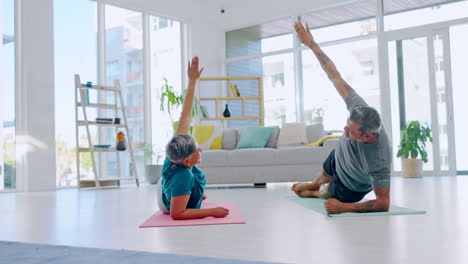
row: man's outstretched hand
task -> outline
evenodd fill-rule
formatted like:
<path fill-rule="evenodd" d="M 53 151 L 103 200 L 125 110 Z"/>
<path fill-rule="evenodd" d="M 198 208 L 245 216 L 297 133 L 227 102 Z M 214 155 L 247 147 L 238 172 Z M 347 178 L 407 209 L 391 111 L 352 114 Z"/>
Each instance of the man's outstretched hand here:
<path fill-rule="evenodd" d="M 196 56 L 192 58 L 191 63 L 189 60 L 188 65 L 188 76 L 190 81 L 196 81 L 201 75 L 204 69 L 203 66 L 199 71 L 199 58 Z"/>
<path fill-rule="evenodd" d="M 315 43 L 314 39 L 311 33 L 307 24 L 305 26 L 300 22 L 299 21 L 295 23 L 294 27 L 297 34 L 298 39 L 305 45 L 309 47 L 314 43 Z"/>

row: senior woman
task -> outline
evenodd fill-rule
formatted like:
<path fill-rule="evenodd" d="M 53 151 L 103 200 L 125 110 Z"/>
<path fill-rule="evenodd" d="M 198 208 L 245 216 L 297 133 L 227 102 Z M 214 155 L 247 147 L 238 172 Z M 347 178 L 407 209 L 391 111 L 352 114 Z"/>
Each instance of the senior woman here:
<path fill-rule="evenodd" d="M 200 161 L 202 150 L 198 147 L 196 142 L 193 137 L 188 134 L 189 130 L 192 107 L 193 107 L 195 85 L 204 68 L 199 69 L 199 58 L 194 56 L 188 64 L 188 71 L 189 83 L 177 129 L 174 135 L 166 146 L 166 158 L 163 167 L 161 180 L 158 184 L 161 189 L 158 194 L 158 203 L 160 208 L 164 213 L 168 213 L 175 220 L 195 219 L 207 217 L 224 217 L 229 214 L 229 210 L 222 207 L 204 209 L 200 209 L 202 201 L 205 199 L 204 192 L 206 182 L 205 175 L 201 169 L 196 166 Z"/>

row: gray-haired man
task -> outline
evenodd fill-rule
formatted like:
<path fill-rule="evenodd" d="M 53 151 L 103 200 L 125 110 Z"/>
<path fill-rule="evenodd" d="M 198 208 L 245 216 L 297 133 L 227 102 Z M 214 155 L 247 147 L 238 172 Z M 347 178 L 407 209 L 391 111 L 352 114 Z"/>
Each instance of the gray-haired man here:
<path fill-rule="evenodd" d="M 294 26 L 299 40 L 313 51 L 319 62 L 338 92 L 345 101 L 350 113 L 347 123 L 344 129 L 344 134 L 340 139 L 336 149 L 332 151 L 324 163 L 322 174 L 311 183 L 296 183 L 291 188 L 299 197 L 317 197 L 328 198 L 325 203 L 325 208 L 329 214 L 335 214 L 349 212 L 371 212 L 388 211 L 390 203 L 389 191 L 390 187 L 390 176 L 392 157 L 390 142 L 382 126 L 380 117 L 377 111 L 368 105 L 343 79 L 334 64 L 320 48 L 313 38 L 307 25 L 305 27 L 299 21 Z M 371 190 L 375 191 L 376 199 L 358 203 Z M 324 188 L 319 188 L 326 183 L 330 183 Z"/>

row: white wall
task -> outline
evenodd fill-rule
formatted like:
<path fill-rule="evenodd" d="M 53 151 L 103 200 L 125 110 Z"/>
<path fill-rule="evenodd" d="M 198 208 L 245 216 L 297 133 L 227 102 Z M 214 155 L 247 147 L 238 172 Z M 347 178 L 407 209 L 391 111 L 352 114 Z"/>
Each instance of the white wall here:
<path fill-rule="evenodd" d="M 20 44 L 17 48 L 20 55 L 17 65 L 18 69 L 17 95 L 16 136 L 18 161 L 17 181 L 18 191 L 40 191 L 55 190 L 56 185 L 55 180 L 56 171 L 55 142 L 54 89 L 54 52 L 53 29 L 53 0 L 23 0 L 17 2 L 21 4 L 21 13 L 18 18 Z"/>
<path fill-rule="evenodd" d="M 222 64 L 225 58 L 225 31 L 263 23 L 282 18 L 298 15 L 307 12 L 343 4 L 347 2 L 354 2 L 357 0 L 291 0 L 287 1 L 255 0 L 174 0 L 170 1 L 158 0 L 146 1 L 148 0 L 104 0 L 103 2 L 156 15 L 163 16 L 179 20 L 185 23 L 189 24 L 191 35 L 190 39 L 191 45 L 189 46 L 191 55 L 199 55 L 201 62 L 206 67 L 204 76 L 221 76 L 225 74 Z M 222 9 L 226 10 L 224 14 L 219 11 Z"/>

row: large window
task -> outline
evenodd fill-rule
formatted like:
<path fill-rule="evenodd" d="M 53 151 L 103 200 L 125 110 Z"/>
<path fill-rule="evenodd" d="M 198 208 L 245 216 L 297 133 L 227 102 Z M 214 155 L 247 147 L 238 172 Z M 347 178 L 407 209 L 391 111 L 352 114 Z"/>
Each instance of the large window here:
<path fill-rule="evenodd" d="M 325 52 L 335 64 L 342 76 L 359 94 L 370 105 L 380 111 L 380 93 L 378 73 L 377 40 L 371 39 L 325 47 L 323 49 Z M 312 122 L 316 120 L 318 114 L 322 113 L 325 128 L 331 130 L 342 130 L 346 123 L 346 120 L 349 115 L 346 105 L 325 73 L 322 69 L 320 64 L 310 50 L 305 50 L 303 53 L 303 69 L 304 109 L 304 117 L 306 122 Z"/>
<path fill-rule="evenodd" d="M 75 92 L 74 75 L 79 74 L 81 78 L 81 82 L 90 82 L 97 83 L 97 34 L 96 11 L 96 3 L 89 1 L 80 1 L 54 0 L 54 31 L 55 85 L 56 151 L 56 169 L 57 173 L 56 178 L 58 187 L 77 186 L 76 147 L 75 110 Z M 88 177 L 93 176 L 90 162 L 81 162 L 80 177 Z M 86 143 L 86 135 L 84 130 L 80 130 L 79 135 L 81 142 Z M 97 132 L 93 131 L 95 138 Z"/>
<path fill-rule="evenodd" d="M 391 2 L 395 2 L 395 0 L 390 1 L 383 1 L 385 13 L 390 13 L 385 16 L 385 30 L 393 30 L 410 27 L 424 25 L 444 21 L 467 17 L 468 11 L 468 1 L 461 1 L 442 5 L 438 4 L 427 7 L 409 11 L 400 11 L 393 14 L 391 12 L 394 6 Z M 407 8 L 411 8 L 412 2 L 417 3 L 417 1 L 406 1 L 407 3 L 400 2 L 396 6 L 404 7 L 408 4 Z M 448 2 L 446 1 L 431 1 L 434 2 Z"/>
<path fill-rule="evenodd" d="M 265 122 L 266 126 L 276 125 L 280 126 L 287 122 L 296 122 L 296 113 L 294 71 L 294 61 L 292 52 L 278 55 L 266 57 L 262 58 L 263 74 L 264 104 Z"/>
<path fill-rule="evenodd" d="M 0 112 L 0 148 L 4 154 L 0 156 L 0 190 L 5 189 L 12 189 L 16 188 L 16 174 L 15 129 L 16 125 L 15 106 L 15 25 L 14 21 L 15 13 L 15 0 L 2 0 L 2 41 L 1 53 L 2 63 L 2 81 L 0 85 L 0 95 L 2 102 L 2 108 Z"/>
<path fill-rule="evenodd" d="M 115 80 L 119 80 L 121 85 L 123 100 L 125 105 L 126 117 L 130 135 L 125 135 L 132 140 L 137 169 L 142 176 L 144 160 L 143 153 L 136 147 L 145 141 L 144 132 L 144 95 L 143 56 L 143 22 L 141 13 L 108 5 L 105 5 L 105 47 L 106 83 L 113 86 Z M 101 169 L 104 175 L 111 177 L 117 176 L 117 156 L 109 154 L 102 154 L 100 159 L 107 162 L 102 162 Z M 124 177 L 129 175 L 133 176 L 132 172 L 129 152 L 124 152 L 120 154 L 120 174 Z M 100 133 L 101 141 L 110 140 L 107 144 L 115 145 L 115 132 L 113 128 L 101 128 Z M 107 92 L 106 94 L 100 95 L 100 100 L 109 103 L 115 102 L 115 94 Z M 100 115 L 108 117 L 114 113 L 99 112 Z M 119 111 L 115 117 L 123 118 Z M 122 129 L 122 132 L 126 133 L 126 129 Z"/>
<path fill-rule="evenodd" d="M 181 26 L 179 22 L 174 21 L 159 17 L 150 17 L 150 46 L 149 50 L 150 62 L 151 90 L 151 115 L 152 131 L 151 140 L 154 146 L 154 151 L 159 154 L 164 153 L 164 148 L 170 138 L 174 133 L 168 111 L 160 111 L 160 96 L 165 78 L 168 84 L 179 94 L 185 89 L 182 85 L 182 75 L 185 71 L 181 70 L 182 66 L 181 49 Z M 155 162 L 163 163 L 163 158 Z M 177 114 L 173 114 L 175 119 L 179 118 Z"/>

